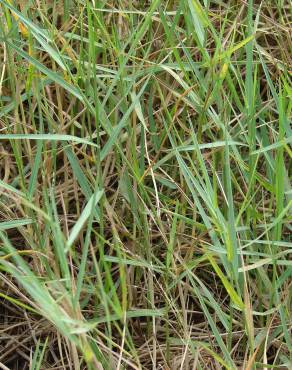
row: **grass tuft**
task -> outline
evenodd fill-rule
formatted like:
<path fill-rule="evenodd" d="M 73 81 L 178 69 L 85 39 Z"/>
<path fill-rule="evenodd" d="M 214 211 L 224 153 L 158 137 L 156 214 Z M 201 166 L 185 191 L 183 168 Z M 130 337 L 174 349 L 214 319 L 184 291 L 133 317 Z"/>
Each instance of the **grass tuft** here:
<path fill-rule="evenodd" d="M 210 369 L 292 369 L 291 313 L 292 239 L 292 131 L 291 36 L 292 8 L 290 0 L 256 1 L 217 0 L 37 1 L 0 0 L 0 318 L 0 368 L 7 369 Z"/>

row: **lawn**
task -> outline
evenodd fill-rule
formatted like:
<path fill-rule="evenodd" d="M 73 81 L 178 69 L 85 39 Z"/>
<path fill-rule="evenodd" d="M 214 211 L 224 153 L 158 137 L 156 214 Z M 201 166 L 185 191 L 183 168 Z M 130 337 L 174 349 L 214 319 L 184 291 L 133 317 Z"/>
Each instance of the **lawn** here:
<path fill-rule="evenodd" d="M 192 370 L 215 369 L 241 370 L 292 369 L 292 122 L 292 0 L 161 0 L 0 0 L 0 368 L 5 370 L 94 369 Z"/>

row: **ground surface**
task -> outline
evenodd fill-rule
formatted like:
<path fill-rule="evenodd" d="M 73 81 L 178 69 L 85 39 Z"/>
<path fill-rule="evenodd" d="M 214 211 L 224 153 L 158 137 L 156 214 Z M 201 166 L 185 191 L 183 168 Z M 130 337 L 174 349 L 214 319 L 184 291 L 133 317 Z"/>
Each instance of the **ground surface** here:
<path fill-rule="evenodd" d="M 26 1 L 0 0 L 0 369 L 292 369 L 291 311 L 292 191 L 291 64 L 291 23 L 292 3 L 288 0 L 204 0 Z"/>

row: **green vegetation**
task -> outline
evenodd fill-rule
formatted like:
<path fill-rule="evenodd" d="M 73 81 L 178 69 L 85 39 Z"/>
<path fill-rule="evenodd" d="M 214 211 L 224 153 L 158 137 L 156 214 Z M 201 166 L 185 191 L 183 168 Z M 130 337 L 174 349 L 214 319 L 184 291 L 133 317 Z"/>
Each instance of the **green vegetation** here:
<path fill-rule="evenodd" d="M 290 0 L 102 0 L 26 1 L 0 0 L 0 318 L 0 367 L 4 369 L 190 369 L 292 369 L 292 278 L 292 213 L 291 42 L 292 5 Z"/>

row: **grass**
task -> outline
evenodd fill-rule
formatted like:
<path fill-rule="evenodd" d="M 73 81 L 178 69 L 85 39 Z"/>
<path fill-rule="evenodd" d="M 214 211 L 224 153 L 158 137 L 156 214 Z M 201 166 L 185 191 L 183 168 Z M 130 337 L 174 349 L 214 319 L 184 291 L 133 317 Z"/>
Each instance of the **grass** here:
<path fill-rule="evenodd" d="M 236 1 L 206 0 L 26 1 L 0 0 L 0 296 L 1 302 L 0 369 L 247 369 L 292 369 L 291 312 L 292 305 L 291 274 L 292 232 L 291 67 L 291 35 L 292 5 L 289 0 Z"/>

